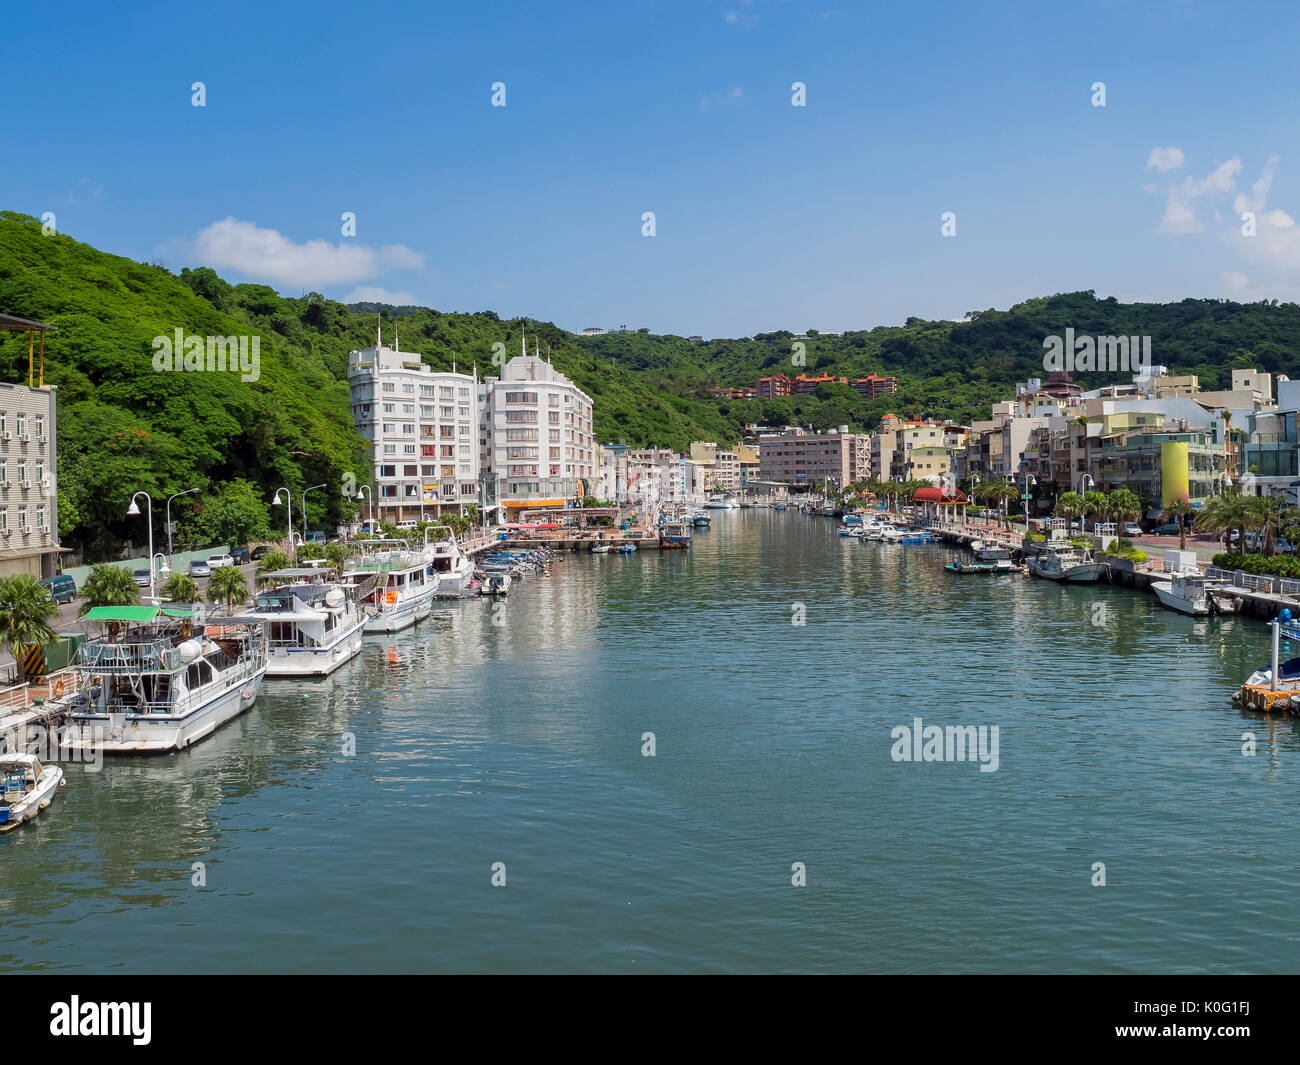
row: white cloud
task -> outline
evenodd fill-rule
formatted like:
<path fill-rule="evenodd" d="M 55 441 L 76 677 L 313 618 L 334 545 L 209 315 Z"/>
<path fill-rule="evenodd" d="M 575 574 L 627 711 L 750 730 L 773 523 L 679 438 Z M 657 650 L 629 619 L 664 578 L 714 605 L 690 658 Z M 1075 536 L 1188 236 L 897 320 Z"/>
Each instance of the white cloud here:
<path fill-rule="evenodd" d="M 419 300 L 412 294 L 405 291 L 394 292 L 377 286 L 359 286 L 343 298 L 342 302 L 346 304 L 361 303 L 380 303 L 398 306 L 418 305 Z"/>
<path fill-rule="evenodd" d="M 1261 176 L 1251 187 L 1251 195 L 1239 194 L 1234 201 L 1234 210 L 1239 214 L 1246 211 L 1261 212 L 1266 202 L 1278 161 L 1278 156 L 1274 155 L 1269 158 L 1263 169 Z"/>
<path fill-rule="evenodd" d="M 1185 161 L 1184 154 L 1180 148 L 1170 146 L 1165 148 L 1153 147 L 1146 164 L 1146 168 L 1154 168 L 1162 173 L 1183 167 Z"/>
<path fill-rule="evenodd" d="M 744 97 L 743 89 L 739 86 L 733 86 L 724 93 L 713 91 L 700 100 L 700 110 L 709 110 L 712 106 L 729 105 L 738 105 L 743 103 Z"/>
<path fill-rule="evenodd" d="M 1174 234 L 1185 234 L 1203 231 L 1204 226 L 1196 215 L 1195 202 L 1204 197 L 1230 193 L 1235 190 L 1235 178 L 1242 168 L 1241 160 L 1235 157 L 1219 165 L 1203 179 L 1198 180 L 1189 176 L 1170 189 L 1164 217 L 1160 227 L 1163 232 Z"/>
<path fill-rule="evenodd" d="M 370 279 L 386 270 L 419 269 L 424 266 L 424 256 L 403 245 L 390 245 L 377 248 L 346 242 L 335 244 L 320 239 L 297 243 L 277 231 L 231 217 L 204 228 L 195 239 L 193 253 L 198 260 L 213 267 L 234 269 L 247 276 L 299 288 L 315 288 Z"/>

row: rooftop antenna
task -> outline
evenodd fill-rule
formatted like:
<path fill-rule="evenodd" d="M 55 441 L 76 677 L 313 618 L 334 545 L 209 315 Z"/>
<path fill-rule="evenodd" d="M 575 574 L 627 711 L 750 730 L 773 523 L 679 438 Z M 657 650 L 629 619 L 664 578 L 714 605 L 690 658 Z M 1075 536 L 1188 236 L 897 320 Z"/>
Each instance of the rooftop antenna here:
<path fill-rule="evenodd" d="M 382 347 L 382 311 L 377 311 L 377 341 L 376 345 L 377 349 Z"/>

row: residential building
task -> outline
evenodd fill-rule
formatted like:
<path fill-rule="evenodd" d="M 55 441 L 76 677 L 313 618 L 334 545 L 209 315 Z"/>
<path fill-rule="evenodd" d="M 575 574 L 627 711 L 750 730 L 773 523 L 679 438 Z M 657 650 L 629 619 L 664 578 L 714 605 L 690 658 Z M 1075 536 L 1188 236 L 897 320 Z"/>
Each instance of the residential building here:
<path fill-rule="evenodd" d="M 537 355 L 520 354 L 503 366 L 500 377 L 485 377 L 479 390 L 482 428 L 480 434 L 481 464 L 499 477 L 502 506 L 509 516 L 525 508 L 558 507 L 594 494 L 599 463 L 593 427 L 593 402 L 577 385 Z"/>
<path fill-rule="evenodd" d="M 479 383 L 475 375 L 432 370 L 419 354 L 386 347 L 378 338 L 376 347 L 350 351 L 348 374 L 354 425 L 373 446 L 374 480 L 374 511 L 377 519 L 392 522 L 433 519 L 446 514 L 462 514 L 466 505 L 480 505 L 479 416 L 476 398 Z"/>
<path fill-rule="evenodd" d="M 759 440 L 759 479 L 787 484 L 819 484 L 827 479 L 840 488 L 868 476 L 870 469 L 870 442 L 866 434 L 847 433 L 847 427 L 821 434 L 811 433 L 796 427 L 777 435 L 764 437 Z"/>
<path fill-rule="evenodd" d="M 864 399 L 871 400 L 882 396 L 896 394 L 898 386 L 897 377 L 884 377 L 871 373 L 866 377 L 853 380 L 852 385 Z"/>
<path fill-rule="evenodd" d="M 787 397 L 792 394 L 792 380 L 782 373 L 777 373 L 771 376 L 759 378 L 756 383 L 756 390 L 757 398 L 778 398 Z"/>

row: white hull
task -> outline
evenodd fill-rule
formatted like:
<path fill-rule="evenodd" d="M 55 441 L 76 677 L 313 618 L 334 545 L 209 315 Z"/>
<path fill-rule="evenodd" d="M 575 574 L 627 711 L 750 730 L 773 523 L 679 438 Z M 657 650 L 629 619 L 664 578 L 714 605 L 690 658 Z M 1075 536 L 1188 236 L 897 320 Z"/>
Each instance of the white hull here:
<path fill-rule="evenodd" d="M 183 749 L 202 739 L 249 708 L 254 702 L 265 672 L 264 666 L 252 675 L 244 678 L 185 716 L 114 714 L 73 714 L 70 720 L 76 732 L 69 730 L 64 745 L 77 752 L 103 751 L 108 754 L 161 754 Z"/>
<path fill-rule="evenodd" d="M 41 772 L 32 791 L 27 793 L 18 801 L 10 804 L 8 820 L 0 824 L 0 832 L 10 831 L 35 818 L 41 810 L 48 806 L 55 793 L 64 780 L 64 774 L 61 768 L 47 765 Z"/>
<path fill-rule="evenodd" d="M 332 646 L 321 648 L 272 648 L 268 656 L 267 675 L 273 677 L 318 677 L 325 676 L 337 669 L 356 656 L 361 650 L 364 624 L 359 620 L 354 628 L 340 637 Z"/>
<path fill-rule="evenodd" d="M 1187 615 L 1196 616 L 1208 615 L 1210 611 L 1208 596 L 1203 596 L 1197 599 L 1189 599 L 1174 595 L 1166 582 L 1152 582 L 1152 589 L 1163 606 L 1167 608 Z"/>
<path fill-rule="evenodd" d="M 409 598 L 403 598 L 392 604 L 385 604 L 381 612 L 365 620 L 364 628 L 365 633 L 394 633 L 410 627 L 428 617 L 432 610 L 432 604 L 436 589 L 441 591 L 441 584 L 434 586 L 429 586 Z"/>

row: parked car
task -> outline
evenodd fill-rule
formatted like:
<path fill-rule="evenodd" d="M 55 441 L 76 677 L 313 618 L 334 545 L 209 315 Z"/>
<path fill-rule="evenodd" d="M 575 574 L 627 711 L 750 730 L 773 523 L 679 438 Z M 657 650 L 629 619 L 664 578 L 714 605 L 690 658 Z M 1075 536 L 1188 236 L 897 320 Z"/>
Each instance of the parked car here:
<path fill-rule="evenodd" d="M 148 587 L 151 579 L 151 571 L 147 568 L 134 570 L 133 575 L 136 584 L 141 587 Z"/>
<path fill-rule="evenodd" d="M 211 569 L 208 562 L 198 559 L 190 561 L 188 572 L 190 577 L 210 577 L 211 573 Z"/>
<path fill-rule="evenodd" d="M 1123 523 L 1123 535 L 1130 538 L 1143 535 L 1141 527 L 1132 521 Z"/>
<path fill-rule="evenodd" d="M 210 556 L 207 561 L 210 569 L 223 568 L 235 565 L 232 555 L 227 553 Z"/>
<path fill-rule="evenodd" d="M 48 590 L 56 603 L 71 603 L 76 596 L 77 592 L 75 582 L 71 576 L 66 574 L 40 580 L 40 584 Z"/>
<path fill-rule="evenodd" d="M 250 557 L 251 561 L 259 561 L 274 548 L 270 545 L 260 545 L 252 550 Z"/>
<path fill-rule="evenodd" d="M 250 561 L 250 553 L 247 546 L 238 546 L 231 549 L 230 554 L 234 565 L 238 566 L 246 564 Z"/>
<path fill-rule="evenodd" d="M 1181 526 L 1175 522 L 1161 525 L 1152 530 L 1154 535 L 1163 536 L 1175 536 L 1179 535 Z"/>

